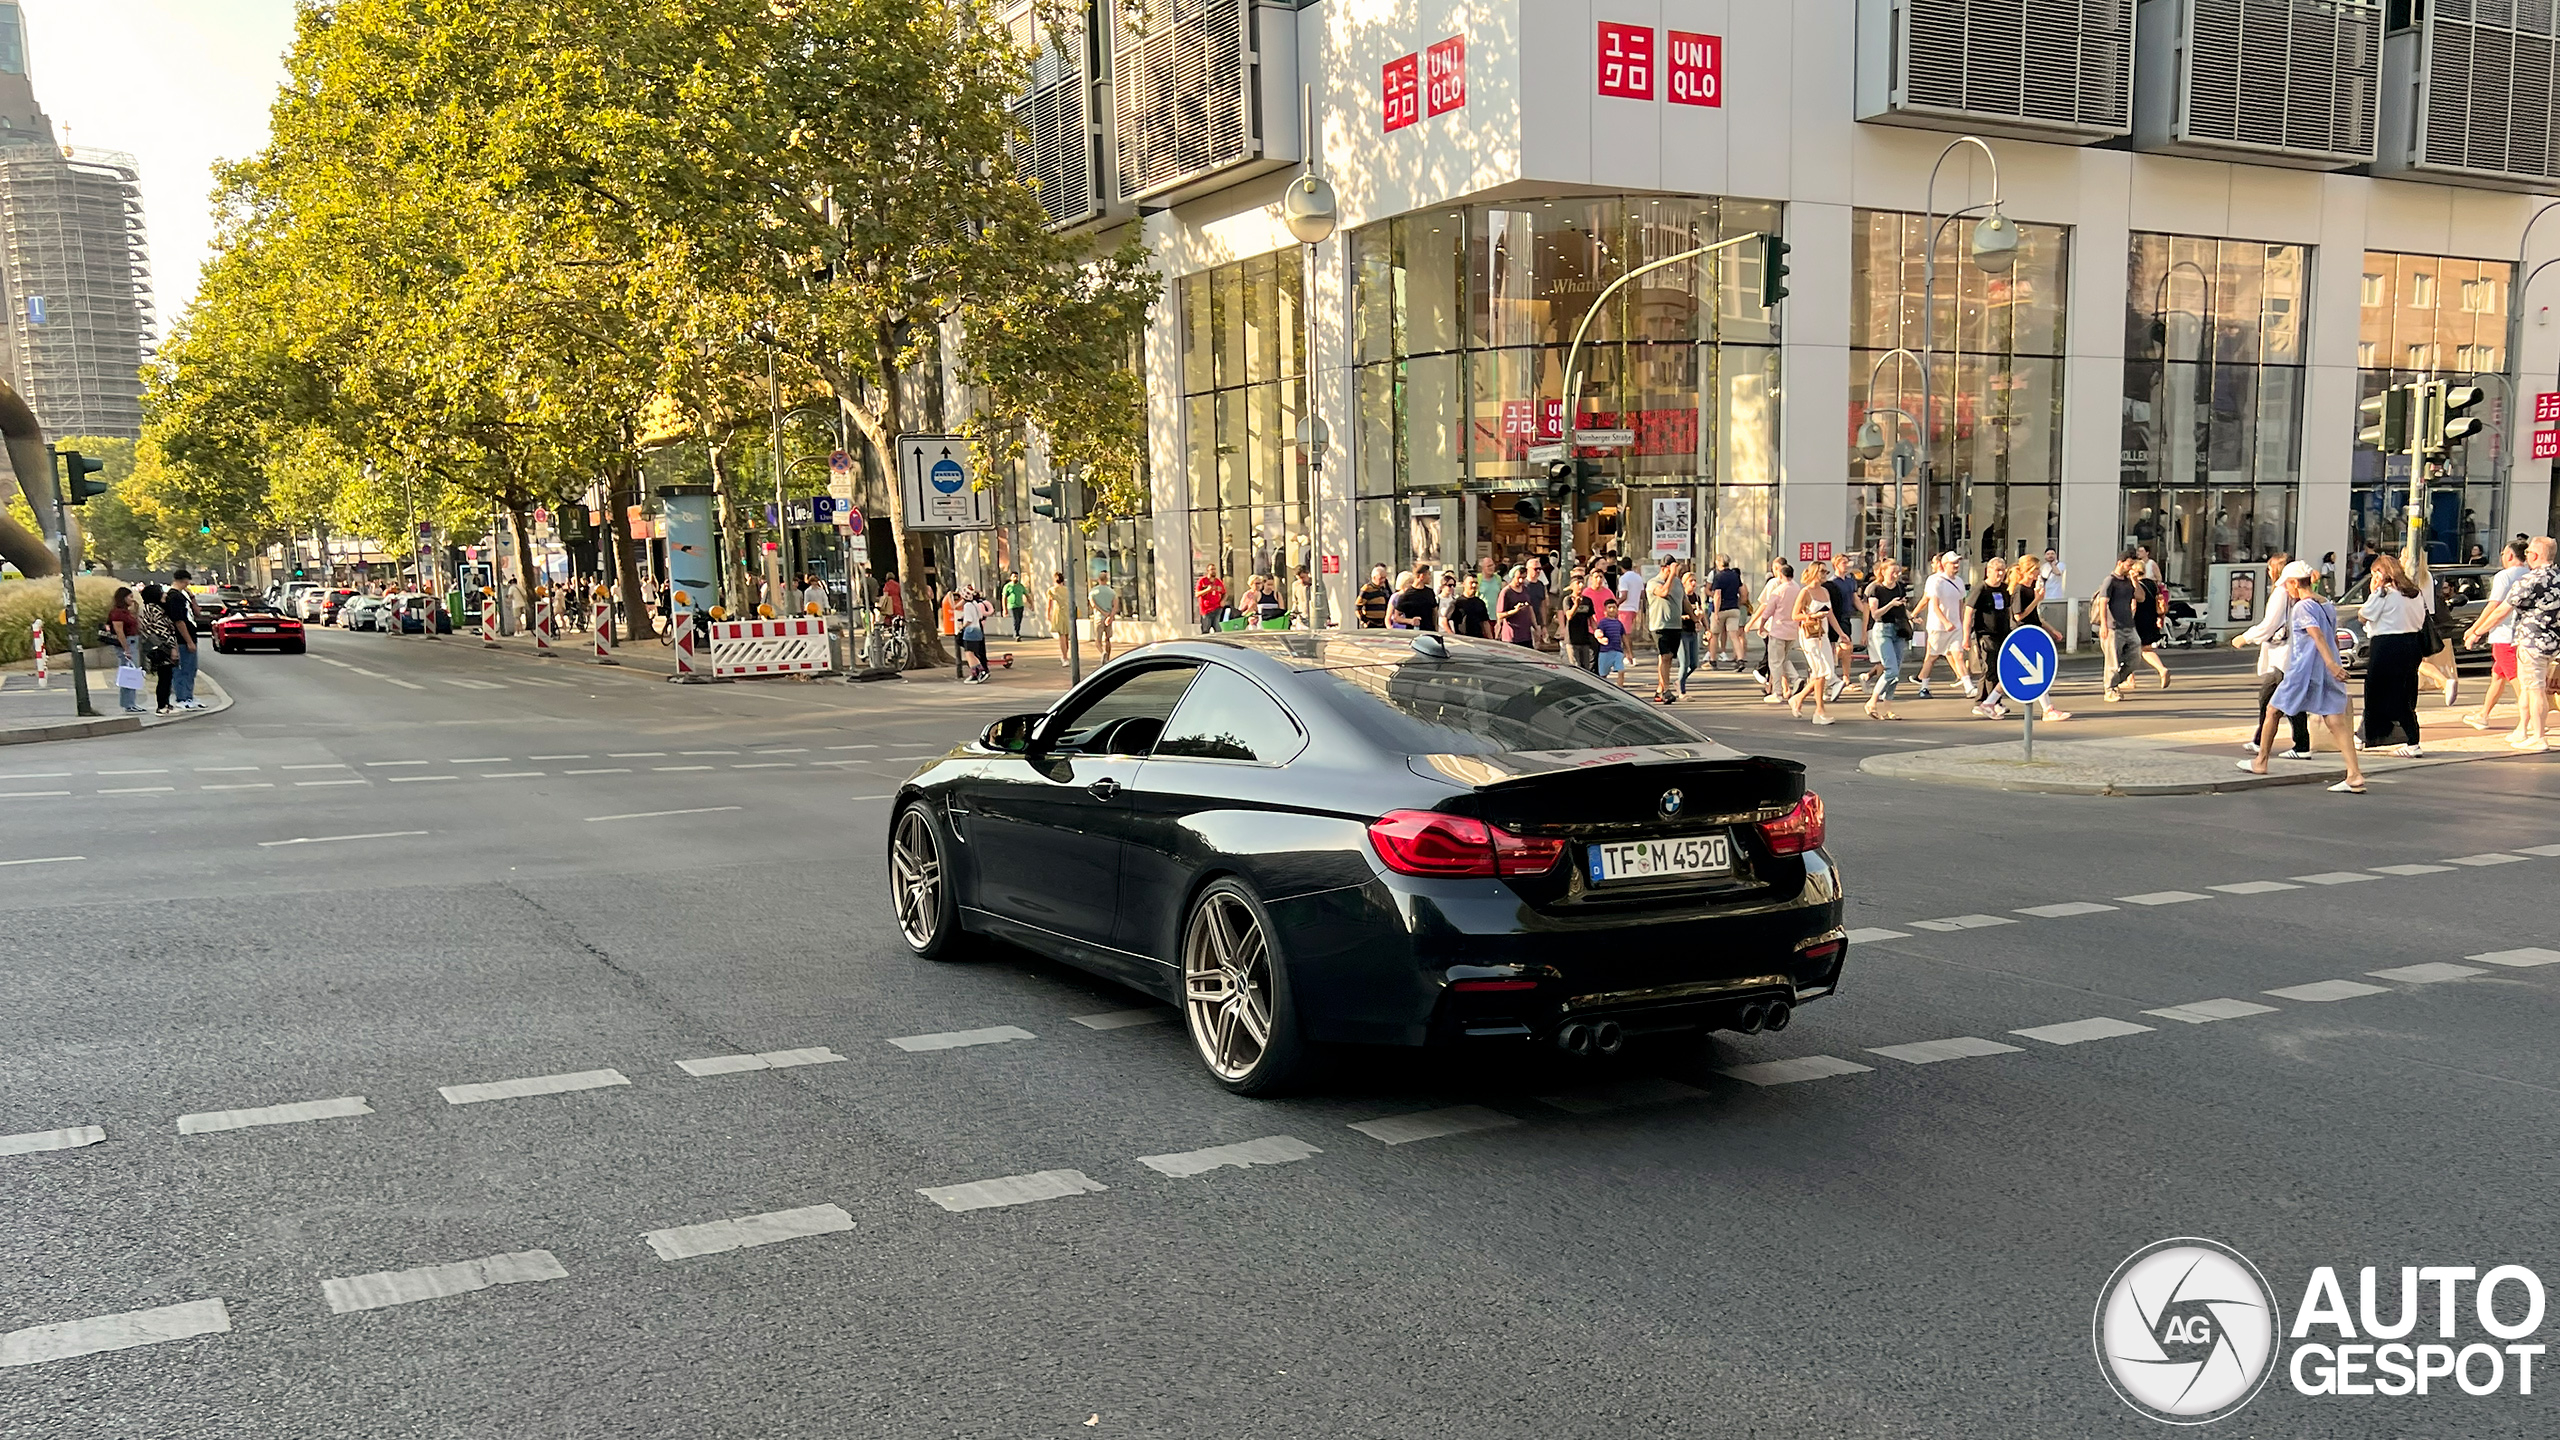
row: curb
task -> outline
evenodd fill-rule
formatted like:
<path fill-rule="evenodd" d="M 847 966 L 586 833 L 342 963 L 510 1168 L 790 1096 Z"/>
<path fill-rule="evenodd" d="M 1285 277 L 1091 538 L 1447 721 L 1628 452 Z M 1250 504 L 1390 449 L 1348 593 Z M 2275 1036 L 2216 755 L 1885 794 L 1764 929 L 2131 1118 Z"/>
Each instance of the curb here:
<path fill-rule="evenodd" d="M 1932 758 L 1945 752 L 1922 751 L 1870 756 L 1859 761 L 1860 772 L 1887 779 L 2013 792 L 2109 798 L 2137 798 L 2221 794 L 2284 786 L 2333 783 L 2344 778 L 2343 765 L 2315 765 L 2271 771 L 2265 775 L 2248 775 L 2234 769 L 2231 778 L 2151 783 L 2049 779 L 1984 770 L 1968 771 L 1899 765 L 1894 762 L 1917 758 Z M 2369 777 L 2477 761 L 2512 758 L 2490 753 L 2444 755 L 2417 760 L 2376 763 L 2369 759 L 2366 768 Z"/>
<path fill-rule="evenodd" d="M 47 725 L 0 728 L 0 745 L 88 738 L 153 729 L 219 714 L 231 708 L 235 701 L 218 681 L 199 675 L 199 690 L 209 690 L 215 698 L 204 710 L 179 712 L 168 716 L 123 714 L 69 720 Z"/>

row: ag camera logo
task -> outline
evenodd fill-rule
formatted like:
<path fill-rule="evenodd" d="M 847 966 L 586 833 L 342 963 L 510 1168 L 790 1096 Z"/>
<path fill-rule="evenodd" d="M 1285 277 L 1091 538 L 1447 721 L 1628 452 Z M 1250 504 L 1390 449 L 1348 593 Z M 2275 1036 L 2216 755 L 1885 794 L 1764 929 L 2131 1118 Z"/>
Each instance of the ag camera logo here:
<path fill-rule="evenodd" d="M 2182 1237 L 2160 1241 L 2126 1258 L 2102 1288 L 2093 1319 L 2093 1343 L 2102 1373 L 2125 1403 L 2151 1418 L 2173 1424 L 2204 1424 L 2226 1417 L 2249 1403 L 2266 1382 L 2276 1356 L 2281 1317 L 2268 1284 L 2254 1265 L 2236 1251 L 2209 1239 Z"/>

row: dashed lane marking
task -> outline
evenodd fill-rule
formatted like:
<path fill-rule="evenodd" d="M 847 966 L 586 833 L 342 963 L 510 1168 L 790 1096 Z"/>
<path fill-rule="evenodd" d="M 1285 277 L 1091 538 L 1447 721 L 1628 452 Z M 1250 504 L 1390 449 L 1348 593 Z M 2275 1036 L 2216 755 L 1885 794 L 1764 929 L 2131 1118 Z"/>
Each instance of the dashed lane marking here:
<path fill-rule="evenodd" d="M 309 763 L 285 765 L 280 768 L 286 771 L 301 771 L 351 768 L 346 762 L 327 762 L 325 763 Z"/>
<path fill-rule="evenodd" d="M 1245 1169 L 1291 1163 L 1322 1153 L 1318 1148 L 1291 1136 L 1281 1135 L 1178 1153 L 1139 1157 L 1139 1163 L 1168 1176 L 1192 1177 L 1223 1168 Z"/>
<path fill-rule="evenodd" d="M 404 759 L 387 761 L 365 762 L 367 768 L 401 767 L 410 766 L 424 766 L 430 762 L 423 759 Z"/>
<path fill-rule="evenodd" d="M 2489 972 L 2477 967 L 2441 962 L 2431 962 L 2367 972 L 2372 977 L 2416 984 L 2433 983 L 2468 978 Z"/>
<path fill-rule="evenodd" d="M 734 770 L 749 770 L 771 768 L 798 768 L 798 762 L 781 761 L 779 762 L 762 762 L 735 764 L 727 767 Z"/>
<path fill-rule="evenodd" d="M 586 817 L 585 823 L 591 823 L 714 813 L 742 810 L 742 806 L 730 805 L 651 812 L 639 812 L 591 817 Z M 590 773 L 572 771 L 567 773 Z"/>
<path fill-rule="evenodd" d="M 667 758 L 668 752 L 608 752 L 607 758 Z"/>
<path fill-rule="evenodd" d="M 2560 952 L 2538 946 L 2464 956 L 2465 960 L 2511 968 L 2528 968 L 2560 963 Z"/>
<path fill-rule="evenodd" d="M 2323 886 L 2334 886 L 2372 880 L 2379 877 L 2360 871 L 2336 871 L 2290 877 L 2295 880 L 2307 884 Z"/>
<path fill-rule="evenodd" d="M 690 750 L 677 753 L 685 757 L 718 756 L 733 756 L 742 752 L 734 750 Z"/>
<path fill-rule="evenodd" d="M 294 782 L 297 788 L 357 785 L 367 785 L 371 783 L 361 778 L 307 781 Z"/>
<path fill-rule="evenodd" d="M 842 750 L 863 750 L 881 748 L 878 744 L 849 744 L 845 745 L 833 745 L 825 747 L 831 751 Z"/>
<path fill-rule="evenodd" d="M 710 771 L 717 768 L 709 765 L 681 765 L 673 766 L 651 767 L 653 772 L 660 773 L 691 772 Z"/>
<path fill-rule="evenodd" d="M 1941 932 L 1950 932 L 2012 924 L 2017 923 L 2007 918 L 1983 914 L 1971 914 L 1959 916 L 1906 922 L 1918 929 Z"/>
<path fill-rule="evenodd" d="M 789 747 L 785 748 L 770 748 L 760 749 L 752 752 L 761 755 L 807 754 L 807 747 Z"/>
<path fill-rule="evenodd" d="M 2063 1046 L 2150 1032 L 2156 1028 L 2110 1017 L 2094 1017 L 2086 1020 L 2012 1030 L 2008 1033 L 2059 1046 Z"/>
<path fill-rule="evenodd" d="M 2212 885 L 2208 889 L 2221 893 L 2240 896 L 2281 892 L 2301 888 L 2298 884 L 2282 881 L 2259 880 Z"/>
<path fill-rule="evenodd" d="M 586 754 L 538 754 L 527 757 L 531 760 L 536 761 L 583 760 L 593 758 Z"/>
<path fill-rule="evenodd" d="M 626 774 L 631 773 L 629 767 L 610 767 L 608 768 L 590 768 L 566 770 L 562 773 L 569 775 L 615 774 Z"/>
<path fill-rule="evenodd" d="M 162 1307 L 24 1328 L 0 1336 L 0 1367 L 26 1366 L 95 1353 L 120 1350 L 229 1331 L 231 1326 L 224 1300 L 215 1298 Z"/>
<path fill-rule="evenodd" d="M 2328 1002 L 2370 995 L 2390 993 L 2386 987 L 2370 985 L 2355 981 L 2339 979 L 2321 981 L 2303 985 L 2268 990 L 2262 993 L 2275 997 L 2307 1002 Z"/>
<path fill-rule="evenodd" d="M 678 1061 L 677 1066 L 691 1076 L 700 1077 L 840 1062 L 848 1059 L 826 1047 L 811 1047 L 792 1050 L 712 1057 Z"/>
<path fill-rule="evenodd" d="M 2449 873 L 2454 867 L 2444 865 L 2424 864 L 2398 864 L 2372 867 L 2377 873 L 2394 876 L 2409 877 L 2430 874 Z"/>
<path fill-rule="evenodd" d="M 1860 944 L 1909 938 L 1906 932 L 1879 927 L 1864 927 L 1849 930 L 1845 938 L 1851 942 Z"/>
<path fill-rule="evenodd" d="M 439 1092 L 450 1104 L 457 1105 L 573 1092 L 591 1089 L 630 1085 L 630 1080 L 617 1070 L 603 1069 L 481 1083 L 439 1087 Z"/>
<path fill-rule="evenodd" d="M 2525 847 L 2518 847 L 2518 853 L 2547 857 L 2560 857 L 2560 844 L 2548 844 L 2539 846 Z"/>
<path fill-rule="evenodd" d="M 1661 1077 L 1643 1077 L 1579 1088 L 1564 1093 L 1538 1097 L 1540 1102 L 1576 1115 L 1600 1114 L 1633 1107 L 1680 1102 L 1701 1098 L 1707 1093 L 1695 1087 Z"/>
<path fill-rule="evenodd" d="M 1828 1055 L 1812 1055 L 1723 1068 L 1720 1072 L 1731 1078 L 1762 1087 L 1801 1082 L 1872 1071 L 1873 1067 Z"/>
<path fill-rule="evenodd" d="M 1390 1146 L 1400 1145 L 1453 1135 L 1514 1126 L 1520 1122 L 1513 1116 L 1481 1106 L 1464 1105 L 1351 1123 L 1347 1127 Z"/>
<path fill-rule="evenodd" d="M 449 759 L 446 763 L 461 764 L 507 763 L 511 757 L 465 757 Z"/>
<path fill-rule="evenodd" d="M 43 779 L 69 778 L 72 772 L 28 772 L 14 774 L 0 775 L 0 781 L 21 781 Z"/>
<path fill-rule="evenodd" d="M 1015 1026 L 1005 1025 L 955 1032 L 946 1032 L 888 1039 L 887 1043 L 912 1053 L 937 1051 L 1033 1039 L 1037 1038 L 1033 1033 Z"/>
<path fill-rule="evenodd" d="M 921 1188 L 917 1192 L 944 1209 L 956 1213 L 1017 1205 L 1104 1191 L 1110 1188 L 1076 1170 L 1053 1170 L 947 1186 Z"/>
<path fill-rule="evenodd" d="M 453 1263 L 323 1280 L 324 1297 L 333 1313 L 345 1314 L 470 1293 L 501 1285 L 541 1282 L 567 1278 L 567 1271 L 548 1250 L 534 1250 Z"/>
<path fill-rule="evenodd" d="M 176 1122 L 177 1133 L 184 1135 L 215 1133 L 241 1129 L 374 1114 L 364 1096 L 354 1096 L 260 1107 L 181 1115 Z"/>
<path fill-rule="evenodd" d="M 1168 1023 L 1177 1018 L 1175 1011 L 1168 1007 L 1149 1007 L 1070 1017 L 1076 1024 L 1098 1031 L 1106 1031 L 1158 1023 Z"/>
<path fill-rule="evenodd" d="M 663 1261 L 674 1261 L 826 1234 L 847 1232 L 855 1228 L 851 1216 L 838 1205 L 826 1204 L 646 1232 L 641 1237 Z"/>
<path fill-rule="evenodd" d="M 547 772 L 539 771 L 515 771 L 513 772 L 481 772 L 479 778 L 489 779 L 512 778 L 531 778 L 544 776 Z"/>
<path fill-rule="evenodd" d="M 261 848 L 274 848 L 286 846 L 422 836 L 433 832 L 422 830 L 396 832 L 373 832 L 333 836 L 305 837 L 259 843 Z"/>
<path fill-rule="evenodd" d="M 2276 1013 L 2276 1007 L 2230 998 L 2216 998 L 2186 1004 L 2148 1010 L 2143 1014 L 2188 1024 L 2202 1024 L 2259 1014 Z"/>
<path fill-rule="evenodd" d="M 1946 1039 L 1869 1048 L 1869 1053 L 1914 1064 L 1927 1064 L 1966 1058 L 1974 1058 L 2007 1053 L 2022 1053 L 2022 1048 L 1974 1036 L 1964 1036 Z"/>
<path fill-rule="evenodd" d="M 86 860 L 86 856 L 58 856 L 54 857 L 38 857 L 0 861 L 0 867 L 49 864 L 82 861 Z"/>
<path fill-rule="evenodd" d="M 107 1136 L 102 1126 L 83 1126 L 0 1137 L 0 1156 L 18 1155 L 79 1148 L 103 1143 Z"/>
<path fill-rule="evenodd" d="M 242 766 L 192 767 L 195 773 L 234 773 L 253 772 L 258 770 L 262 767 L 251 765 Z"/>
<path fill-rule="evenodd" d="M 441 775 L 405 776 L 389 777 L 389 783 L 418 783 L 442 781 L 453 781 L 463 778 L 457 775 Z"/>
<path fill-rule="evenodd" d="M 473 690 L 499 690 L 504 688 L 500 683 L 474 679 L 444 678 L 443 683 Z"/>
<path fill-rule="evenodd" d="M 152 786 L 148 787 L 135 787 L 105 788 L 95 792 L 101 795 L 125 795 L 151 793 L 170 793 L 174 791 L 173 786 Z"/>
<path fill-rule="evenodd" d="M 2443 863 L 2456 866 L 2482 867 L 2522 862 L 2526 859 L 2524 855 L 2500 852 L 2490 852 L 2460 857 L 2447 857 Z"/>
<path fill-rule="evenodd" d="M 2114 905 L 2086 901 L 2080 902 L 2065 902 L 2054 904 L 2020 908 L 2016 913 L 2037 918 L 2066 918 L 2084 915 L 2113 912 L 2121 908 Z"/>
<path fill-rule="evenodd" d="M 258 788 L 275 788 L 274 782 L 236 782 L 232 783 L 206 785 L 199 787 L 205 791 L 228 791 Z"/>
<path fill-rule="evenodd" d="M 170 773 L 166 768 L 152 768 L 148 769 L 130 769 L 102 770 L 95 773 L 101 776 L 157 775 Z"/>
<path fill-rule="evenodd" d="M 2170 890 L 2136 895 L 2116 897 L 2121 903 L 2145 906 L 2162 906 L 2210 899 L 2207 895 L 2191 891 Z"/>

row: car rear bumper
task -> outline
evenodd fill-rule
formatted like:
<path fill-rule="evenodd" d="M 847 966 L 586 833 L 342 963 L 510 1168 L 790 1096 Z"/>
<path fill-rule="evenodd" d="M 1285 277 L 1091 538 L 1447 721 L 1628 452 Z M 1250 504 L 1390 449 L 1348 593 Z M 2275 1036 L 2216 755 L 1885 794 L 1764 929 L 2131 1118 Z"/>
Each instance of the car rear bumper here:
<path fill-rule="evenodd" d="M 1319 1042 L 1402 1045 L 1551 1038 L 1568 1023 L 1606 1018 L 1633 1032 L 1734 1025 L 1744 1006 L 1777 998 L 1799 1004 L 1836 990 L 1847 950 L 1838 877 L 1825 856 L 1808 856 L 1805 882 L 1793 896 L 1684 915 L 1650 912 L 1584 914 L 1563 921 L 1526 905 L 1500 881 L 1414 881 L 1398 876 L 1267 905 L 1287 957 L 1295 1006 L 1308 1038 Z"/>

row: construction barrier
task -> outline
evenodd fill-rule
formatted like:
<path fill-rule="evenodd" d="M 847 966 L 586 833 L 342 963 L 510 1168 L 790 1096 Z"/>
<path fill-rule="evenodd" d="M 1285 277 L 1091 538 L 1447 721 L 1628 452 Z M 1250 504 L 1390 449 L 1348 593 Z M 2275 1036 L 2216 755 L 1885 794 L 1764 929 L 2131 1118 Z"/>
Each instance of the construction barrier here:
<path fill-rule="evenodd" d="M 494 591 L 484 588 L 480 605 L 481 637 L 484 648 L 495 649 L 501 648 L 498 641 L 498 625 Z"/>
<path fill-rule="evenodd" d="M 834 669 L 826 623 L 819 617 L 790 619 L 761 619 L 711 624 L 712 674 L 718 678 L 824 673 Z"/>
<path fill-rule="evenodd" d="M 704 682 L 707 678 L 696 674 L 695 636 L 694 617 L 689 610 L 679 609 L 673 617 L 673 637 L 672 644 L 676 666 L 674 680 L 680 683 Z"/>
<path fill-rule="evenodd" d="M 537 591 L 534 601 L 534 620 L 533 627 L 535 650 L 538 656 L 549 658 L 553 655 L 552 638 L 552 601 L 546 588 Z"/>
<path fill-rule="evenodd" d="M 620 664 L 611 654 L 613 625 L 609 590 L 599 587 L 595 593 L 593 609 L 593 632 L 595 659 L 598 664 L 612 666 Z"/>
<path fill-rule="evenodd" d="M 42 689 L 49 688 L 49 673 L 45 627 L 42 618 L 31 621 L 31 628 L 37 688 Z"/>

